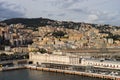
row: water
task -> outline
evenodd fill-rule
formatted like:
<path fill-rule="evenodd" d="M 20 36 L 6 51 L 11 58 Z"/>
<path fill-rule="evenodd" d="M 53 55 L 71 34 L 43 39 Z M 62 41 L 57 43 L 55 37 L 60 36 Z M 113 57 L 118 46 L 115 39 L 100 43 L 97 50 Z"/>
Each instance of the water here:
<path fill-rule="evenodd" d="M 80 76 L 76 75 L 71 75 L 59 73 L 47 72 L 39 71 L 35 70 L 23 69 L 21 70 L 16 70 L 10 71 L 0 72 L 0 80 L 103 80 L 101 79 L 93 78 Z"/>

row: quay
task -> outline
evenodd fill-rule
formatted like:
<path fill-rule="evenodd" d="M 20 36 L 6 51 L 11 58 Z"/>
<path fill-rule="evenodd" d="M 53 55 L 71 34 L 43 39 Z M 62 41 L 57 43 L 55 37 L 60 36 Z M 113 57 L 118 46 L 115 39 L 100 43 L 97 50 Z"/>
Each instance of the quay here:
<path fill-rule="evenodd" d="M 0 71 L 7 71 L 12 70 L 25 69 L 37 70 L 44 71 L 53 72 L 60 73 L 73 75 L 77 75 L 89 77 L 98 78 L 109 80 L 120 80 L 120 76 L 116 76 L 101 74 L 93 73 L 87 72 L 83 72 L 71 70 L 67 70 L 57 69 L 52 68 L 38 67 L 30 65 L 25 65 L 23 66 L 18 66 L 10 67 L 6 67 L 0 68 Z"/>
<path fill-rule="evenodd" d="M 25 67 L 28 69 L 39 70 L 44 71 L 53 72 L 66 74 L 77 75 L 91 77 L 98 78 L 112 80 L 120 80 L 120 76 L 114 76 L 101 74 L 94 73 L 82 72 L 78 71 L 66 70 L 57 69 L 51 68 L 46 68 L 40 67 L 30 66 L 30 65 Z"/>
<path fill-rule="evenodd" d="M 114 76 L 116 75 L 112 76 L 114 75 L 109 75 L 96 73 L 81 71 L 77 70 L 79 71 L 73 69 L 72 71 L 72 69 L 70 70 L 69 68 L 65 69 L 55 67 L 51 67 L 49 66 L 48 68 L 48 64 L 45 68 L 45 66 L 43 67 L 44 66 L 39 66 L 39 67 L 35 65 L 16 65 L 18 66 L 7 67 L 9 66 L 1 67 L 0 66 L 0 71 L 7 71 L 12 70 L 25 69 L 30 69 L 44 71 L 52 72 L 65 74 L 76 75 L 84 76 L 89 77 L 97 78 L 109 80 L 120 80 L 120 76 Z M 67 65 L 66 67 L 68 67 Z"/>
<path fill-rule="evenodd" d="M 26 69 L 26 67 L 24 66 L 16 66 L 12 67 L 4 67 L 0 70 L 3 71 L 15 70 L 22 69 Z"/>

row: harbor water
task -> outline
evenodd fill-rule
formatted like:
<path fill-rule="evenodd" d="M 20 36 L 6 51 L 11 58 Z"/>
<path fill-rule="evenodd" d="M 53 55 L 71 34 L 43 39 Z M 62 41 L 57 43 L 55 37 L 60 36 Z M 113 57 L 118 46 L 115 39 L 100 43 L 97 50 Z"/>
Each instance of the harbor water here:
<path fill-rule="evenodd" d="M 19 70 L 14 70 L 8 71 L 0 72 L 0 80 L 104 80 L 106 79 L 101 79 L 88 77 L 75 75 L 71 75 L 59 73 L 49 72 L 42 71 L 32 70 L 26 69 L 23 69 Z"/>

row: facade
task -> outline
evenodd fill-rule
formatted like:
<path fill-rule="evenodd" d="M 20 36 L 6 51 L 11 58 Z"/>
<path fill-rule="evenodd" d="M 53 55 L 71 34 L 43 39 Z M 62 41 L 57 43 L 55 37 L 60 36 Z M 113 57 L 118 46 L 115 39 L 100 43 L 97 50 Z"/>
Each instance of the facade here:
<path fill-rule="evenodd" d="M 83 59 L 81 62 L 82 65 L 91 66 L 98 67 L 107 68 L 116 69 L 120 69 L 120 62 L 118 61 L 113 61 L 101 60 L 97 60 L 87 59 Z"/>
<path fill-rule="evenodd" d="M 11 51 L 14 52 L 22 52 L 20 53 L 25 52 L 29 52 L 28 47 L 14 47 L 16 48 L 12 48 Z"/>
<path fill-rule="evenodd" d="M 77 57 L 66 56 L 62 55 L 52 54 L 46 54 L 48 53 L 42 54 L 38 52 L 39 53 L 35 53 L 31 52 L 29 57 L 31 62 L 32 60 L 33 62 L 33 64 L 37 64 L 48 63 L 52 63 L 61 64 L 65 64 L 69 65 L 71 64 L 74 65 L 72 64 L 76 65 L 79 64 L 79 58 Z"/>
<path fill-rule="evenodd" d="M 65 56 L 54 55 L 50 55 L 46 53 L 46 54 L 37 53 L 33 54 L 35 53 L 30 53 L 30 57 L 29 55 L 30 59 L 30 61 L 33 61 L 33 64 L 37 64 L 46 63 L 60 63 L 69 64 L 69 57 Z"/>
<path fill-rule="evenodd" d="M 113 42 L 113 39 L 108 39 L 108 43 L 111 44 L 113 44 L 114 40 Z"/>
<path fill-rule="evenodd" d="M 41 65 L 42 63 L 46 63 L 61 64 L 67 65 L 82 66 L 89 66 L 101 68 L 116 69 L 120 69 L 120 62 L 114 61 L 100 60 L 91 59 L 89 58 L 90 59 L 86 58 L 88 59 L 83 59 L 79 57 L 70 55 L 68 56 L 69 55 L 54 54 L 49 54 L 45 53 L 47 54 L 42 54 L 38 52 L 39 53 L 35 53 L 31 52 L 29 58 L 31 59 L 29 60 L 33 62 L 33 64 L 37 64 Z"/>
<path fill-rule="evenodd" d="M 10 54 L 14 54 L 14 52 L 8 51 L 0 51 L 0 54 L 3 54 L 4 53 L 8 55 Z"/>

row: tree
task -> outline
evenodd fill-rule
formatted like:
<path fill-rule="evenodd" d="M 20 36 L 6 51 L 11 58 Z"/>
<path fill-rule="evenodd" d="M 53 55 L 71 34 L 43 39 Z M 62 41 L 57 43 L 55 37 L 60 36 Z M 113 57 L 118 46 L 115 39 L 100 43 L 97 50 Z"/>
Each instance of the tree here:
<path fill-rule="evenodd" d="M 39 52 L 43 54 L 48 52 L 43 48 L 41 48 L 40 47 Z"/>
<path fill-rule="evenodd" d="M 64 35 L 68 34 L 62 31 L 56 31 L 52 33 L 53 36 L 57 38 L 59 38 L 64 37 Z"/>

